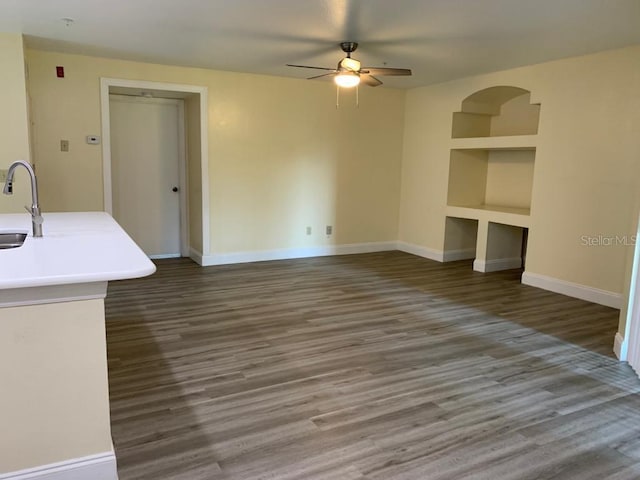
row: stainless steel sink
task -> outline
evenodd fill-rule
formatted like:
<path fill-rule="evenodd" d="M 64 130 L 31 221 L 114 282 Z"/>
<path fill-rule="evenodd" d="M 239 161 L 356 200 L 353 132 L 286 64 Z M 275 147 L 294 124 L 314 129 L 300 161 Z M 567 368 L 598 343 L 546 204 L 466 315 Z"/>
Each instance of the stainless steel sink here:
<path fill-rule="evenodd" d="M 16 248 L 22 246 L 27 236 L 27 233 L 0 233 L 0 249 L 5 249 Z"/>

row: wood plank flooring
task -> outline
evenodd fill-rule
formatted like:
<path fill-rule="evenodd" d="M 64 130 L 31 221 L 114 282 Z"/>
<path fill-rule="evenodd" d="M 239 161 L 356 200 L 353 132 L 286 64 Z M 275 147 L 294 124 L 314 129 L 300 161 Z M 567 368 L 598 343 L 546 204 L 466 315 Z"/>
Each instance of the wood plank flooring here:
<path fill-rule="evenodd" d="M 112 427 L 121 480 L 267 480 L 417 479 L 440 480 L 526 480 L 530 479 L 633 480 L 640 479 L 640 381 L 626 364 L 620 364 L 611 352 L 618 311 L 519 284 L 519 271 L 482 274 L 472 271 L 470 261 L 441 264 L 399 252 L 380 253 L 202 268 L 185 259 L 158 261 L 158 272 L 150 278 L 110 283 L 106 304 Z"/>

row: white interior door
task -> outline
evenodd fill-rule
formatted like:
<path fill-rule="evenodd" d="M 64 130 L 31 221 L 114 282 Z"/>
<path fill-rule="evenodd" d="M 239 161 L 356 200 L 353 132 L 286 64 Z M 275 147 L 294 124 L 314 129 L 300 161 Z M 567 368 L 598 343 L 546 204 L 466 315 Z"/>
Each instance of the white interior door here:
<path fill-rule="evenodd" d="M 176 100 L 110 95 L 111 163 L 113 216 L 148 256 L 155 258 L 180 257 L 181 249 L 180 171 L 181 125 L 180 100 Z"/>

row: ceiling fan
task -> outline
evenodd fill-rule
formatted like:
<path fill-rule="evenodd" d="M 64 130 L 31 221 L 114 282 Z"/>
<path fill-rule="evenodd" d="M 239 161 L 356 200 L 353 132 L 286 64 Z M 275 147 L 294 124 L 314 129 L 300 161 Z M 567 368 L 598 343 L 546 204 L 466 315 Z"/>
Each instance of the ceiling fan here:
<path fill-rule="evenodd" d="M 327 73 L 307 78 L 314 79 L 325 77 L 333 77 L 335 82 L 338 86 L 348 88 L 357 86 L 361 82 L 366 85 L 375 87 L 384 83 L 373 75 L 384 76 L 408 76 L 413 73 L 410 69 L 378 67 L 362 67 L 360 61 L 351 57 L 351 54 L 358 48 L 358 43 L 354 42 L 342 42 L 340 45 L 342 51 L 346 53 L 346 57 L 340 60 L 336 69 L 312 66 L 287 64 L 287 66 L 294 67 L 330 71 Z"/>

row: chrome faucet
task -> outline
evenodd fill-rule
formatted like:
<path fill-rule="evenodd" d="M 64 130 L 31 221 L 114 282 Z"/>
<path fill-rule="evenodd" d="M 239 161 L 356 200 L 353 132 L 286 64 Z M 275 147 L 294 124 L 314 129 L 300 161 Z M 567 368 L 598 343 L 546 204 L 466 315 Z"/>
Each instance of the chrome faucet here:
<path fill-rule="evenodd" d="M 37 181 L 35 173 L 31 165 L 27 162 L 23 160 L 17 160 L 11 164 L 8 170 L 5 185 L 3 191 L 4 194 L 9 195 L 13 194 L 13 181 L 15 169 L 21 164 L 29 173 L 31 182 L 32 198 L 32 203 L 31 207 L 25 207 L 25 208 L 32 218 L 33 237 L 42 237 L 43 235 L 42 228 L 43 218 L 39 207 Z"/>

